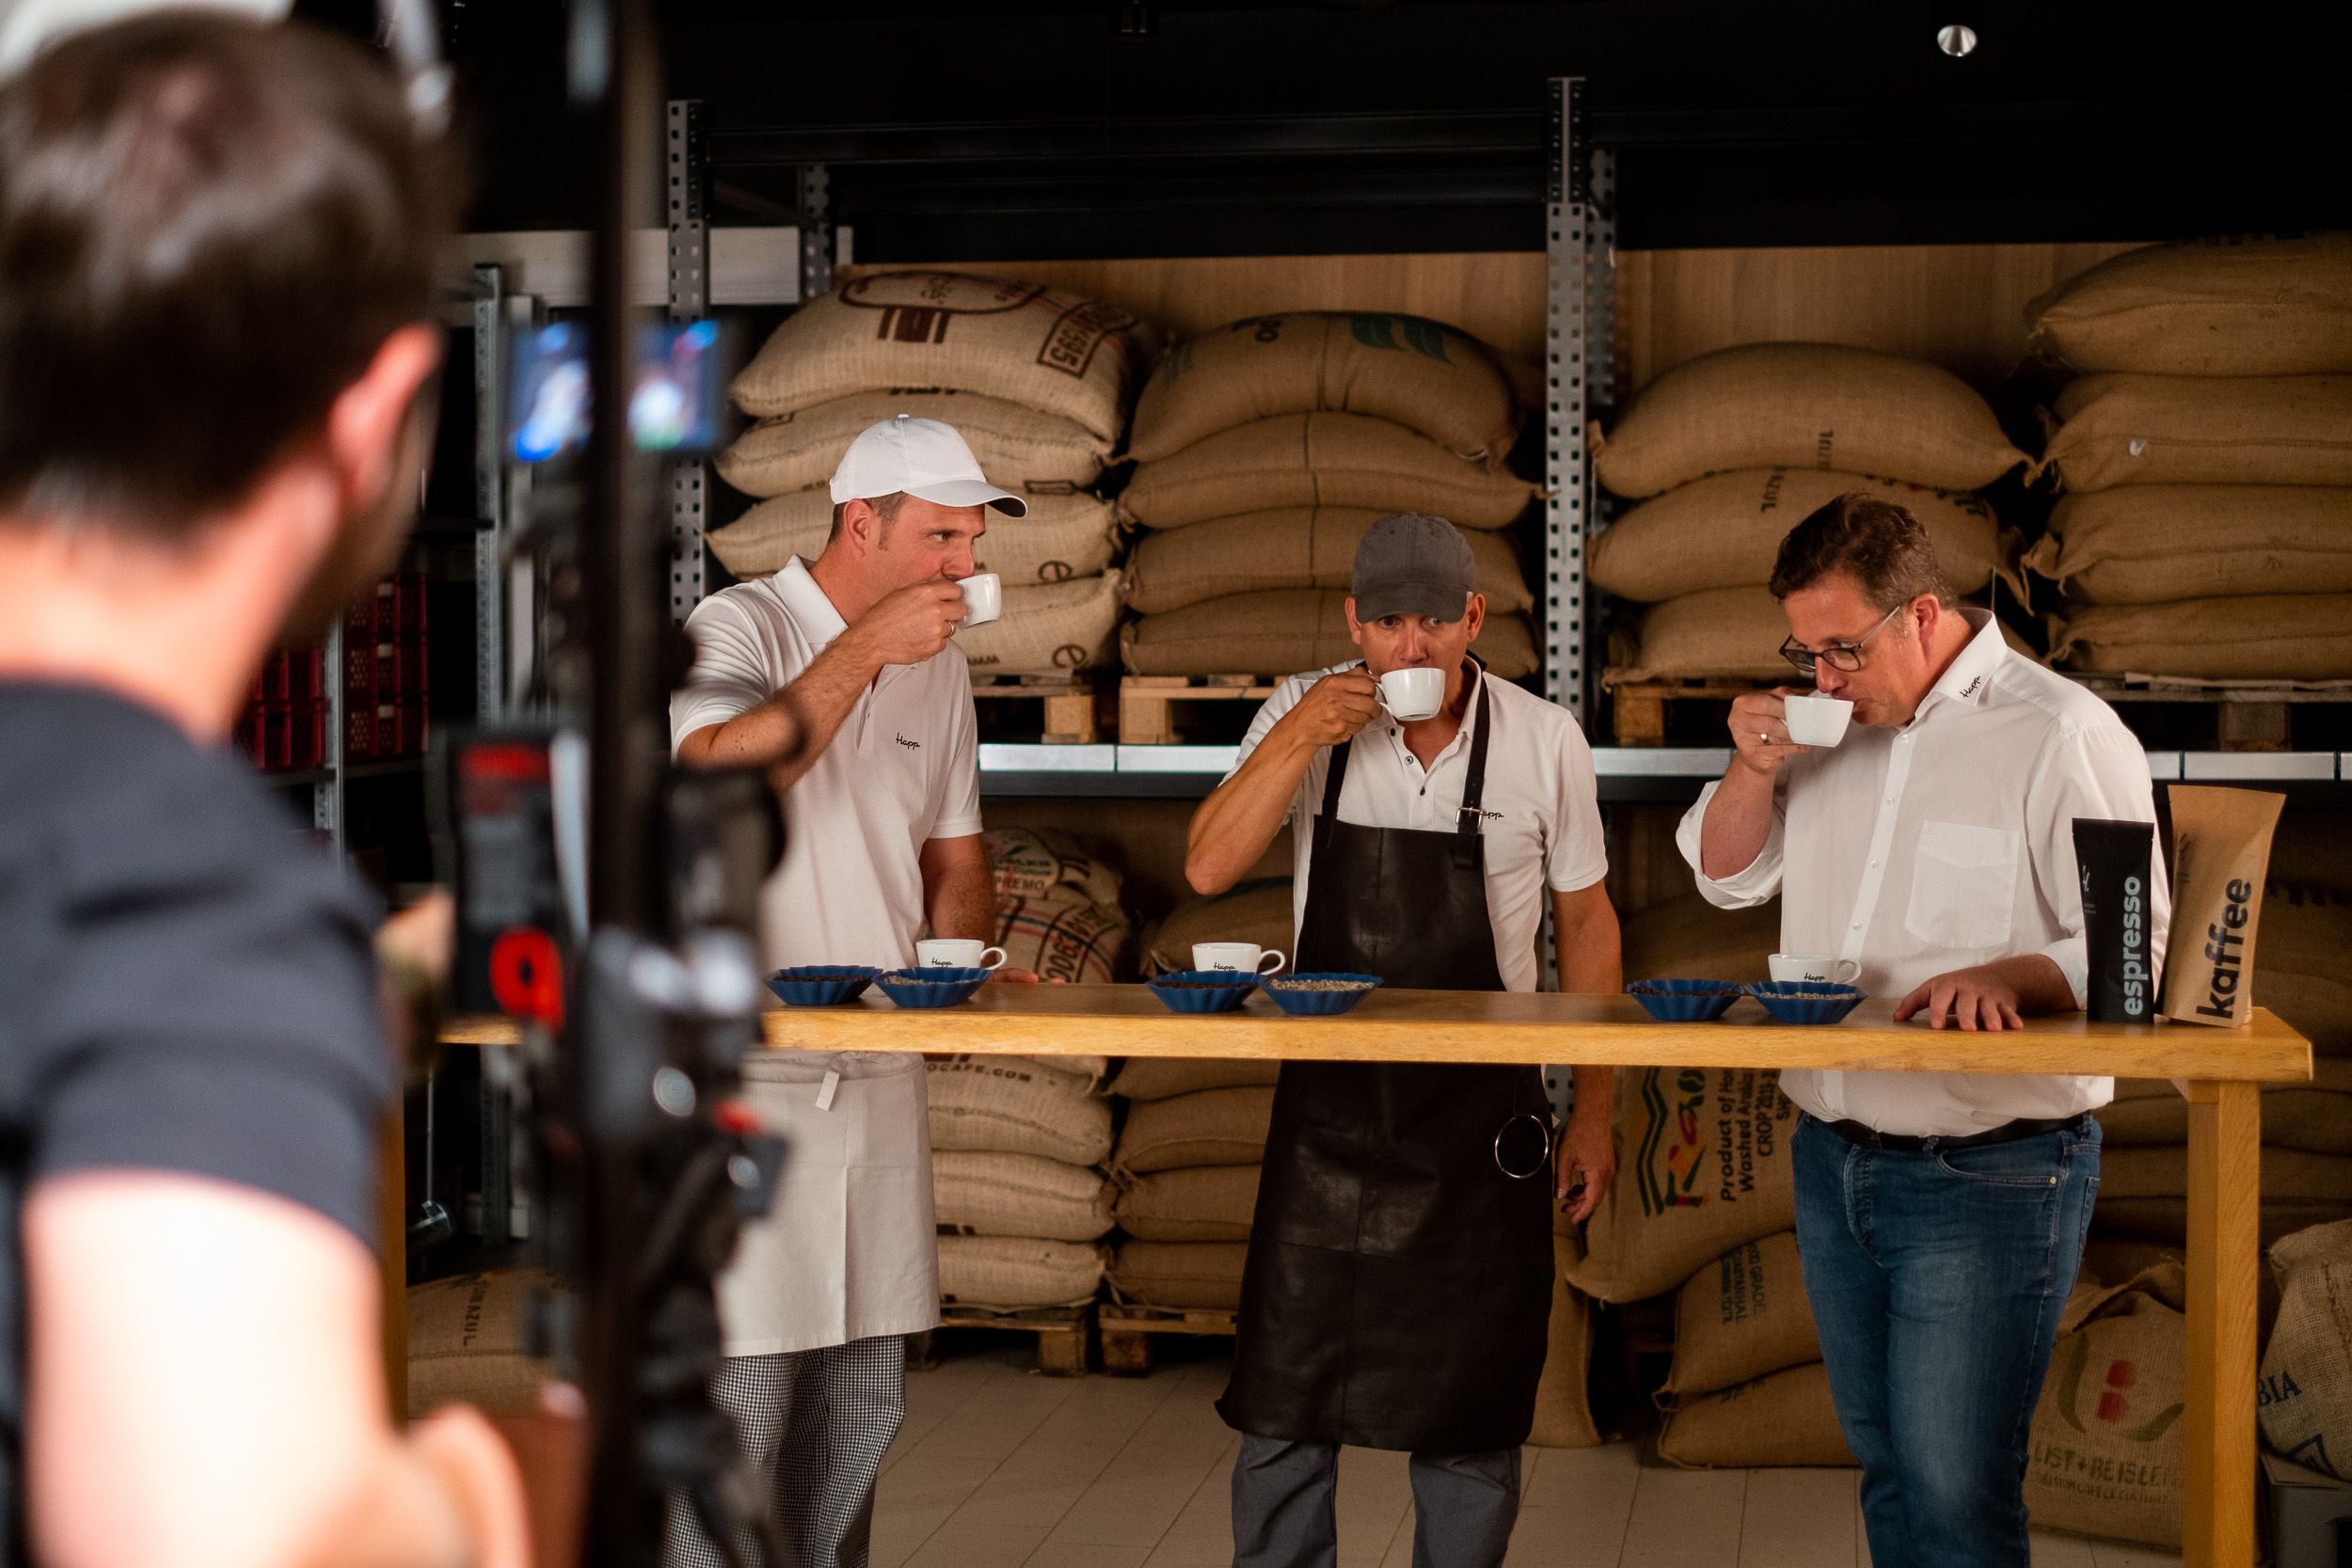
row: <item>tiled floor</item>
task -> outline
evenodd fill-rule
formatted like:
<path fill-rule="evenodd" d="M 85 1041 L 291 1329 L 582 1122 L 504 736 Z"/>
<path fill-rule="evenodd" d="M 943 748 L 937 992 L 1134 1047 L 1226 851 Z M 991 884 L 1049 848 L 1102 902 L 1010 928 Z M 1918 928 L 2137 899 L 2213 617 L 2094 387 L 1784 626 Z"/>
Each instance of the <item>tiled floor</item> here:
<path fill-rule="evenodd" d="M 1013 1339 L 946 1346 L 950 1359 L 934 1370 L 910 1372 L 908 1422 L 885 1461 L 877 1507 L 873 1568 L 1226 1568 L 1232 1559 L 1227 1489 L 1236 1440 L 1211 1404 L 1225 1381 L 1227 1361 L 1201 1354 L 1142 1379 L 1037 1377 Z M 1641 1464 L 1631 1444 L 1589 1450 L 1527 1449 L 1522 1510 L 1509 1560 L 1513 1568 L 1870 1568 L 1859 1526 L 1854 1472 L 1838 1470 L 1681 1471 Z M 1342 1568 L 1410 1568 L 1413 1520 L 1405 1455 L 1348 1449 L 1343 1459 L 1339 1503 Z M 2053 1534 L 2037 1537 L 2033 1568 L 2172 1568 L 2177 1556 Z"/>

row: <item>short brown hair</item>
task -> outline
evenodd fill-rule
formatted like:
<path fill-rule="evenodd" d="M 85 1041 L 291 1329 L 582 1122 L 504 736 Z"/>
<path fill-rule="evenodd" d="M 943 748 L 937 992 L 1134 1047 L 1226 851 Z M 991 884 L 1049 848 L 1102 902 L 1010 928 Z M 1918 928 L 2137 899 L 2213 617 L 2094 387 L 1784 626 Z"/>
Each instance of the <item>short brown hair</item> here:
<path fill-rule="evenodd" d="M 1904 506 L 1880 496 L 1858 490 L 1836 498 L 1804 519 L 1782 540 L 1769 588 L 1775 598 L 1781 601 L 1834 574 L 1843 573 L 1855 578 L 1867 602 L 1883 611 L 1931 594 L 1949 609 L 1955 597 L 1924 526 Z"/>
<path fill-rule="evenodd" d="M 882 537 L 886 540 L 888 529 L 906 499 L 906 492 L 894 492 L 866 499 L 883 523 Z M 840 538 L 844 515 L 848 502 L 840 502 L 833 507 L 832 525 L 827 541 L 828 546 Z"/>
<path fill-rule="evenodd" d="M 437 266 L 455 214 L 457 184 L 439 148 L 417 135 L 393 75 L 354 44 L 302 24 L 266 24 L 217 12 L 161 11 L 72 36 L 47 49 L 0 91 L 0 515 L 33 521 L 99 521 L 161 542 L 185 539 L 205 517 L 234 504 L 291 449 L 321 430 L 334 401 L 397 329 L 433 317 Z"/>

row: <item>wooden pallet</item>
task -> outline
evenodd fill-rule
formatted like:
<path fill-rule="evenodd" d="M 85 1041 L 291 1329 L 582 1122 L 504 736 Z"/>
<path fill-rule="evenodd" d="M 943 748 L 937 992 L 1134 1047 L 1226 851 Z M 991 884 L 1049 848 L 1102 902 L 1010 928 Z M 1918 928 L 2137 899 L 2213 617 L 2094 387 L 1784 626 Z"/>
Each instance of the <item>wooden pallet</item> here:
<path fill-rule="evenodd" d="M 1089 1303 L 1082 1307 L 1043 1307 L 1005 1313 L 950 1304 L 942 1307 L 940 1329 L 981 1329 L 1032 1334 L 1036 1337 L 1039 1370 L 1048 1376 L 1084 1376 L 1089 1371 L 1089 1340 L 1097 1307 Z M 911 1337 L 910 1359 L 926 1370 L 939 1365 L 932 1332 Z"/>
<path fill-rule="evenodd" d="M 1106 1304 L 1100 1307 L 1098 1321 L 1102 1332 L 1103 1370 L 1110 1375 L 1146 1376 L 1152 1369 L 1152 1338 L 1158 1335 L 1231 1336 L 1236 1332 L 1234 1311 L 1210 1308 L 1167 1308 L 1130 1305 Z"/>
<path fill-rule="evenodd" d="M 1613 704 L 1613 726 L 1617 745 L 1629 747 L 1654 747 L 1665 744 L 1669 705 L 1677 701 L 1702 700 L 1726 703 L 1751 692 L 1772 690 L 1772 683 L 1740 680 L 1708 679 L 1625 683 L 1609 689 Z"/>
<path fill-rule="evenodd" d="M 996 675 L 976 674 L 971 681 L 975 702 L 1015 700 L 1042 702 L 1042 739 L 1045 744 L 1095 745 L 1100 736 L 1097 714 L 1098 686 L 1085 676 Z"/>
<path fill-rule="evenodd" d="M 1128 745 L 1168 745 L 1178 741 L 1178 705 L 1203 702 L 1264 701 L 1275 693 L 1278 682 L 1272 678 L 1246 673 L 1204 676 L 1125 676 L 1120 689 L 1120 741 Z"/>

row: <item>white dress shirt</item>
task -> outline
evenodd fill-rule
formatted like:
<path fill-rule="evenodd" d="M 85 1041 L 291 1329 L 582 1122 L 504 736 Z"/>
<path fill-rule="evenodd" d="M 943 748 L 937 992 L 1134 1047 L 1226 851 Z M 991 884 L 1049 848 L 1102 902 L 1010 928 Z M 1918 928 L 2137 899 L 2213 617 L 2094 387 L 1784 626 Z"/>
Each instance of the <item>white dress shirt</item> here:
<path fill-rule="evenodd" d="M 2076 817 L 2155 821 L 2152 781 L 2143 749 L 2108 706 L 2075 684 L 2010 651 L 1985 611 L 1962 610 L 1976 633 L 1902 727 L 1851 726 L 1841 745 L 1799 755 L 1781 771 L 1769 839 L 1750 866 L 1719 879 L 1701 869 L 1702 822 L 1719 784 L 1710 784 L 1681 822 L 1677 840 L 1707 899 L 1722 908 L 1750 908 L 1782 895 L 1782 951 L 1855 960 L 1865 992 L 1898 1001 L 1932 976 L 2013 956 L 2040 953 L 2055 962 L 2081 1004 L 2087 997 L 2088 958 L 2072 821 Z M 1780 1080 L 1790 1100 L 1818 1118 L 1853 1120 L 1892 1134 L 1966 1135 L 2016 1119 L 2066 1117 L 2108 1102 L 2112 1079 L 2081 1076 L 1788 1069 Z M 2152 863 L 2152 955 L 2160 964 L 2170 897 L 2160 854 Z"/>
<path fill-rule="evenodd" d="M 1484 674 L 1491 726 L 1483 802 L 1486 900 L 1500 974 L 1507 990 L 1534 990 L 1542 970 L 1536 946 L 1546 903 L 1544 889 L 1575 892 L 1602 880 L 1608 868 L 1591 752 L 1574 718 L 1565 709 L 1499 678 Z M 1358 734 L 1339 801 L 1340 819 L 1363 826 L 1451 832 L 1456 829 L 1467 782 L 1471 732 L 1469 717 L 1425 771 L 1404 739 L 1400 726 L 1383 715 Z M 1311 875 L 1312 817 L 1321 810 L 1330 754 L 1327 748 L 1313 757 L 1291 804 L 1295 849 L 1294 932 L 1303 921 Z M 1352 662 L 1286 679 L 1256 715 L 1236 758 L 1236 772 L 1272 728 L 1324 676 L 1355 667 Z"/>
<path fill-rule="evenodd" d="M 746 1225 L 718 1292 L 728 1356 L 794 1352 L 934 1328 L 939 1321 L 935 1231 L 924 1061 L 915 1053 L 759 1051 L 745 1062 L 744 1100 L 767 1127 L 787 1138 L 790 1154 L 771 1212 Z M 762 890 L 761 956 L 771 968 L 818 964 L 910 965 L 926 914 L 919 854 L 928 841 L 979 833 L 976 720 L 965 658 L 953 642 L 921 665 L 886 667 L 787 798 L 787 853 Z M 751 710 L 793 680 L 847 627 L 841 614 L 798 558 L 770 578 L 738 585 L 704 600 L 686 624 L 697 656 L 687 683 L 672 699 L 673 741 Z"/>

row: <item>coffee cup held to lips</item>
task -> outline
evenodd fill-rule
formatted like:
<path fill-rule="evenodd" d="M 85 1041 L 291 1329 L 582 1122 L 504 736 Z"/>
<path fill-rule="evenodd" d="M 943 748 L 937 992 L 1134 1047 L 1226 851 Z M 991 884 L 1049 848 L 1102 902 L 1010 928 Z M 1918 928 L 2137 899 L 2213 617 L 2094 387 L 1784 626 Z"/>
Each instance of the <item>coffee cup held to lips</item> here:
<path fill-rule="evenodd" d="M 1768 960 L 1772 979 L 1781 982 L 1807 982 L 1847 985 L 1858 984 L 1861 967 L 1855 960 L 1775 953 Z"/>
<path fill-rule="evenodd" d="M 1409 667 L 1391 671 L 1378 679 L 1380 705 L 1393 718 L 1401 721 L 1416 721 L 1435 717 L 1444 702 L 1445 671 L 1428 667 Z"/>
<path fill-rule="evenodd" d="M 967 610 L 961 628 L 968 628 L 991 623 L 999 618 L 1002 612 L 1002 586 L 1000 575 L 985 571 L 966 577 L 958 581 Z"/>
<path fill-rule="evenodd" d="M 1201 971 L 1216 971 L 1252 974 L 1269 974 L 1279 972 L 1288 959 L 1279 950 L 1263 949 L 1255 944 L 1244 942 L 1207 942 L 1194 944 L 1192 951 L 1195 969 Z"/>
<path fill-rule="evenodd" d="M 1840 743 L 1851 720 L 1854 704 L 1849 700 L 1818 696 L 1791 696 L 1784 699 L 1785 722 L 1791 742 L 1808 746 L 1834 747 Z"/>
<path fill-rule="evenodd" d="M 917 963 L 919 967 L 947 967 L 993 970 L 1002 967 L 1008 958 L 1002 947 L 989 946 L 977 940 L 952 939 L 929 939 L 916 943 Z"/>

